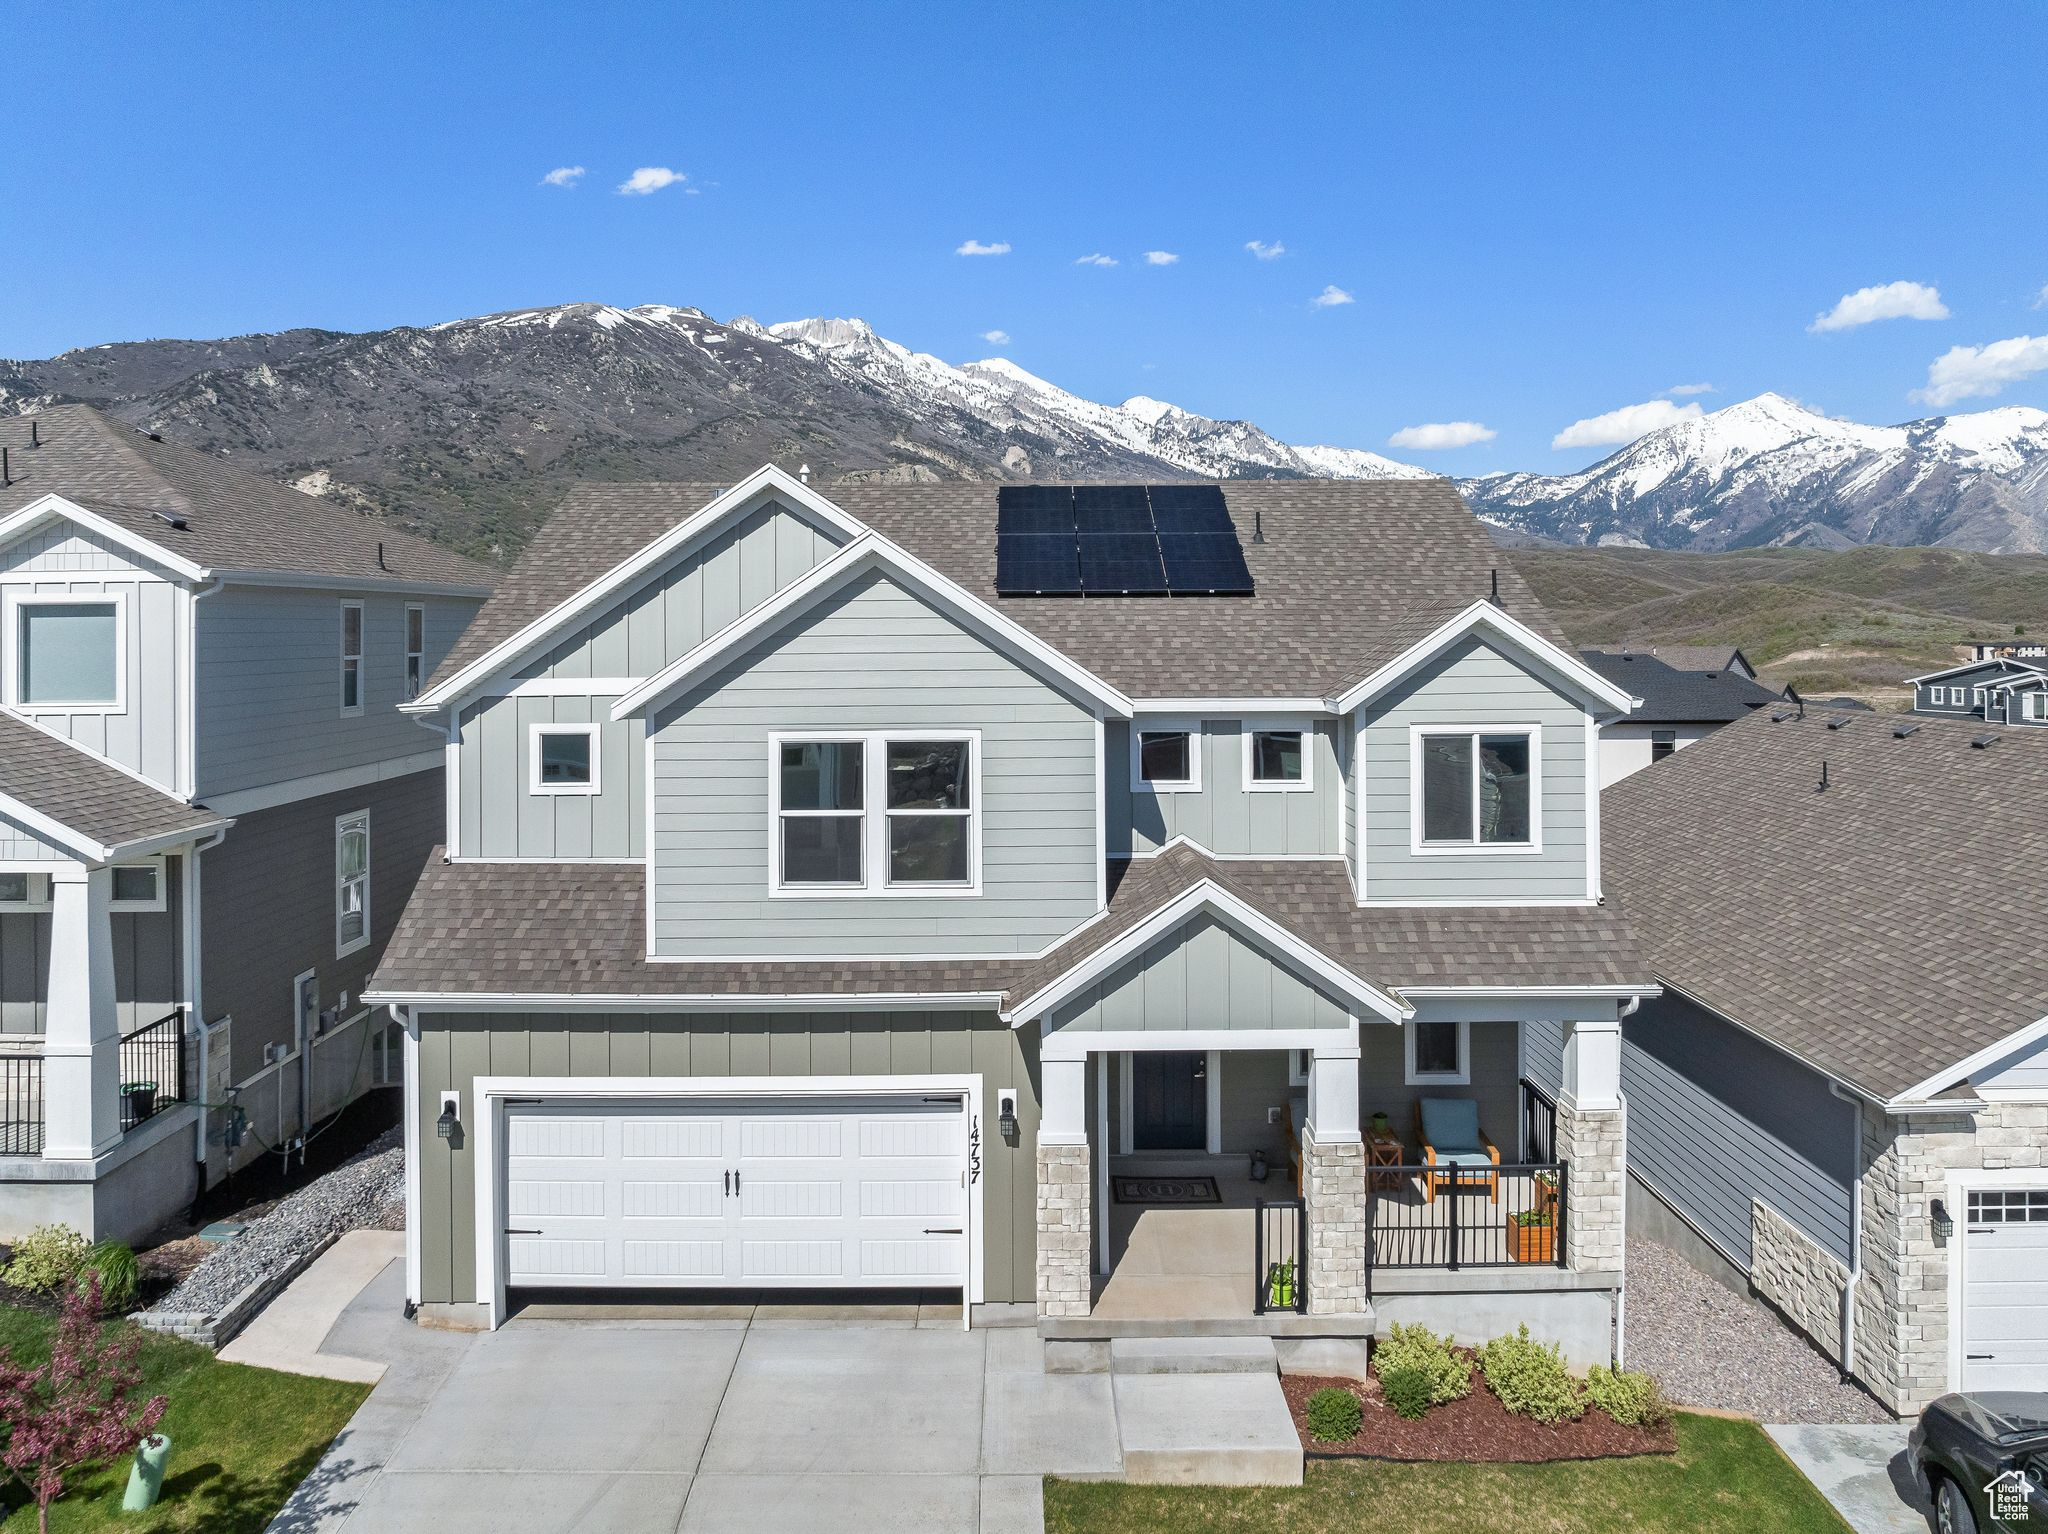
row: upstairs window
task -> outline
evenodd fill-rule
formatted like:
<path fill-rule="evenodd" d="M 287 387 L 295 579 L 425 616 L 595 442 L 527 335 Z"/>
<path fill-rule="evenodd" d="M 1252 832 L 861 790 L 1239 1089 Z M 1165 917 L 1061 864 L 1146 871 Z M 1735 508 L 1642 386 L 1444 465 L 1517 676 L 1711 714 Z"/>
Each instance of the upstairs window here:
<path fill-rule="evenodd" d="M 781 893 L 972 894 L 978 885 L 978 820 L 975 736 L 905 732 L 774 739 L 773 791 L 776 826 L 774 888 Z M 879 781 L 882 791 L 876 804 L 870 786 Z"/>
<path fill-rule="evenodd" d="M 965 884 L 970 876 L 970 841 L 972 813 L 969 784 L 970 746 L 966 740 L 922 741 L 890 741 L 886 743 L 888 801 L 889 879 L 892 884 Z"/>
<path fill-rule="evenodd" d="M 363 653 L 364 607 L 362 601 L 346 601 L 340 604 L 339 646 L 340 650 L 339 704 L 342 715 L 360 715 L 363 710 Z"/>
<path fill-rule="evenodd" d="M 2048 691 L 2036 690 L 2022 694 L 2022 714 L 2025 719 L 2036 721 L 2048 721 Z"/>
<path fill-rule="evenodd" d="M 336 822 L 335 876 L 336 880 L 336 954 L 338 958 L 367 946 L 370 938 L 369 918 L 370 816 L 367 810 L 339 817 Z"/>
<path fill-rule="evenodd" d="M 595 795 L 601 791 L 598 724 L 539 724 L 531 728 L 531 792 L 546 795 Z"/>
<path fill-rule="evenodd" d="M 1653 729 L 1650 738 L 1651 742 L 1650 759 L 1653 764 L 1674 754 L 1677 748 L 1677 734 L 1675 730 L 1667 729 Z"/>
<path fill-rule="evenodd" d="M 1290 725 L 1283 728 L 1252 729 L 1245 732 L 1244 778 L 1247 788 L 1254 791 L 1301 791 L 1311 788 L 1310 744 L 1313 736 L 1305 725 Z"/>
<path fill-rule="evenodd" d="M 1418 730 L 1414 752 L 1416 851 L 1536 850 L 1535 819 L 1536 732 L 1528 730 Z"/>
<path fill-rule="evenodd" d="M 119 599 L 81 599 L 16 597 L 14 699 L 22 707 L 118 712 L 123 704 L 122 650 L 123 606 Z"/>
<path fill-rule="evenodd" d="M 1200 789 L 1199 732 L 1190 726 L 1175 725 L 1167 727 L 1135 729 L 1132 738 L 1131 785 L 1134 790 L 1157 792 L 1192 792 Z"/>
<path fill-rule="evenodd" d="M 422 604 L 408 604 L 405 608 L 405 640 L 404 695 L 407 702 L 416 699 L 423 688 L 425 643 L 424 633 L 425 609 Z"/>
<path fill-rule="evenodd" d="M 857 739 L 786 741 L 778 746 L 780 884 L 787 886 L 829 886 L 859 888 L 864 884 L 864 741 Z"/>

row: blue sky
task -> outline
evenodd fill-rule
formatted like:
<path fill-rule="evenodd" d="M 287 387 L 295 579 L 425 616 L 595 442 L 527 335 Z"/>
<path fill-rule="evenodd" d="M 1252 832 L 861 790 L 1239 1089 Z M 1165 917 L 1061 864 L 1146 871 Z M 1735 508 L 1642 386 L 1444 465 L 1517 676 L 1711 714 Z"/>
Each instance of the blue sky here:
<path fill-rule="evenodd" d="M 1771 389 L 1863 421 L 1928 415 L 1929 365 L 1960 346 L 1943 371 L 1948 410 L 2048 401 L 2048 92 L 2048 7 L 2036 5 L 1104 6 L 423 6 L 95 6 L 28 29 L 38 87 L 0 105 L 9 152 L 0 216 L 0 356 L 32 357 L 99 341 L 314 326 L 359 330 L 574 299 L 697 305 L 719 318 L 861 315 L 890 337 L 956 362 L 997 353 L 1093 399 L 1147 393 L 1210 415 L 1247 417 L 1290 440 L 1371 448 L 1454 473 L 1578 467 L 1612 449 L 1551 445 L 1570 424 L 1708 383 L 1707 409 Z M 1810 331 L 1844 294 L 1910 283 L 1861 307 L 1931 314 Z M 1479 422 L 1493 438 L 1449 451 L 1387 445 L 1401 428 Z M 642 196 L 615 190 L 643 166 L 686 178 Z M 567 188 L 541 184 L 552 168 L 586 168 Z"/>

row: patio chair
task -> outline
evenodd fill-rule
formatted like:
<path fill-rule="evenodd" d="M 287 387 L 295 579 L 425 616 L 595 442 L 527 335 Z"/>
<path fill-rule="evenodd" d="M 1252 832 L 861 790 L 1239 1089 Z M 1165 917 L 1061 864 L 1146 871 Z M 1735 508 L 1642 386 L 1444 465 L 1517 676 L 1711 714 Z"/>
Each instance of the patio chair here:
<path fill-rule="evenodd" d="M 1450 1188 L 1454 1193 L 1461 1184 L 1485 1185 L 1493 1203 L 1498 1203 L 1499 1150 L 1479 1125 L 1477 1102 L 1465 1099 L 1421 1098 L 1415 1103 L 1416 1129 L 1424 1162 L 1429 1168 L 1447 1168 L 1423 1172 L 1424 1202 L 1432 1202 L 1440 1188 Z"/>

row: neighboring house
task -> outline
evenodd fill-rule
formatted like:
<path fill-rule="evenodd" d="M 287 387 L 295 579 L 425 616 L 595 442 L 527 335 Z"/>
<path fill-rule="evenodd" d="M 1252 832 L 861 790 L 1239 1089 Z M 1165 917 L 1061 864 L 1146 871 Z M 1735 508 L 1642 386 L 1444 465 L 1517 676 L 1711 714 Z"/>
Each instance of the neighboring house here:
<path fill-rule="evenodd" d="M 2048 802 L 2048 734 L 1908 716 L 1826 714 L 1812 706 L 1759 712 L 1607 796 L 1608 882 L 1666 990 L 1626 1023 L 1622 1082 L 1629 1112 L 1630 1228 L 1671 1238 L 1704 1266 L 1755 1288 L 1896 1412 L 1909 1413 L 1946 1390 L 2048 1389 L 2048 950 L 2027 941 L 1984 948 L 1987 931 L 2030 931 L 2040 921 L 2048 823 L 2030 809 Z M 1736 814 L 1699 814 L 1701 805 L 1740 806 Z"/>
<path fill-rule="evenodd" d="M 1186 1321 L 1357 1337 L 1406 1316 L 1486 1337 L 1525 1319 L 1584 1361 L 1609 1356 L 1622 1269 L 1619 1014 L 1649 987 L 1600 885 L 1597 730 L 1633 700 L 1574 656 L 1547 617 L 1499 557 L 1447 482 L 1263 482 L 1214 487 L 805 486 L 771 467 L 734 486 L 606 485 L 573 491 L 412 708 L 445 727 L 451 777 L 446 860 L 429 868 L 370 986 L 407 1029 L 409 1297 L 447 1322 L 496 1325 L 518 1293 L 567 1288 L 939 1289 L 963 1293 L 975 1319 L 1014 1309 L 1063 1341 Z M 1214 1178 L 1221 1205 L 1160 1244 L 1131 1243 L 1152 1177 Z M 1424 1199 L 1416 1103 L 1437 1097 L 1435 1144 L 1488 1167 Z M 1525 1092 L 1518 1062 L 1529 1027 L 1572 1039 L 1556 1093 Z M 1310 1315 L 1255 1316 L 1264 1255 Z M 1378 1111 L 1395 1133 L 1373 1144 L 1360 1121 Z"/>
<path fill-rule="evenodd" d="M 1755 667 L 1739 648 L 1729 646 L 1687 645 L 1653 643 L 1647 646 L 1626 646 L 1626 650 L 1638 654 L 1647 654 L 1678 671 L 1706 673 L 1730 673 L 1754 682 L 1758 675 Z"/>
<path fill-rule="evenodd" d="M 1754 681 L 1751 674 L 1733 670 L 1680 670 L 1660 652 L 1581 650 L 1580 657 L 1592 669 L 1642 700 L 1630 714 L 1602 725 L 1600 756 L 1603 788 L 1661 760 L 1764 705 L 1779 702 L 1780 695 Z M 1711 654 L 1740 658 L 1740 652 L 1715 651 Z"/>
<path fill-rule="evenodd" d="M 1909 680 L 1914 690 L 1913 713 L 1974 718 L 1992 723 L 2020 725 L 2048 725 L 2048 657 L 2001 656 L 1974 660 Z"/>
<path fill-rule="evenodd" d="M 0 829 L 0 1239 L 56 1219 L 94 1236 L 136 1237 L 192 1202 L 202 1180 L 294 1139 L 374 1082 L 394 1080 L 398 1052 L 360 999 L 364 981 L 438 835 L 443 802 L 440 744 L 398 710 L 454 643 L 488 591 L 492 572 L 435 545 L 74 405 L 0 423 Z"/>
<path fill-rule="evenodd" d="M 1980 660 L 1995 658 L 2048 658 L 2048 640 L 2019 638 L 1995 640 L 1974 640 L 1964 642 L 1973 659 Z"/>

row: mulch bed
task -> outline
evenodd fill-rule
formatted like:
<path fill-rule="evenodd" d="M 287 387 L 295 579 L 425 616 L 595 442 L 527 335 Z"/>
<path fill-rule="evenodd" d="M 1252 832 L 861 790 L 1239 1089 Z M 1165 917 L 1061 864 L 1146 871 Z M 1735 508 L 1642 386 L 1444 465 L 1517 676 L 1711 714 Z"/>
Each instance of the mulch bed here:
<path fill-rule="evenodd" d="M 1669 1421 L 1652 1429 L 1624 1427 L 1596 1407 L 1588 1407 L 1580 1419 L 1548 1425 L 1508 1413 L 1478 1377 L 1466 1398 L 1432 1407 L 1418 1420 L 1401 1419 L 1383 1400 L 1377 1381 L 1362 1382 L 1341 1378 L 1285 1374 L 1280 1382 L 1308 1459 L 1373 1458 L 1400 1461 L 1536 1463 L 1674 1453 L 1676 1446 L 1675 1429 Z M 1309 1436 L 1305 1420 L 1308 1398 L 1326 1387 L 1351 1391 L 1360 1401 L 1364 1419 L 1358 1435 L 1344 1443 L 1324 1443 Z"/>

